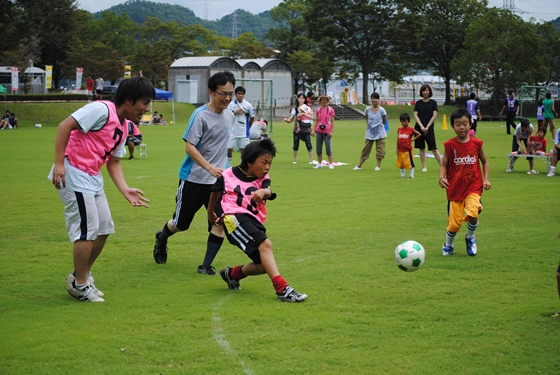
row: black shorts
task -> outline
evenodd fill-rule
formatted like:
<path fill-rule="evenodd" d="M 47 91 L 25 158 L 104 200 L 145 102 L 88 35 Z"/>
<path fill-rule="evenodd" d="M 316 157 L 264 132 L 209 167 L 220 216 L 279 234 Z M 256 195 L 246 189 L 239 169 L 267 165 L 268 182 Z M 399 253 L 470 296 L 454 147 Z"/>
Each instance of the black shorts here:
<path fill-rule="evenodd" d="M 428 147 L 427 147 L 429 151 L 436 150 L 437 148 L 435 136 L 435 134 L 433 131 L 429 131 L 425 135 L 419 127 L 415 127 L 415 131 L 416 130 L 421 133 L 421 136 L 417 138 L 414 142 L 414 148 L 419 149 L 426 149 L 426 143 Z M 430 128 L 433 128 L 433 124 L 432 127 Z"/>
<path fill-rule="evenodd" d="M 179 184 L 176 196 L 176 209 L 173 215 L 173 225 L 183 231 L 189 229 L 191 223 L 195 215 L 201 207 L 207 208 L 211 192 L 211 185 L 207 185 L 194 183 L 183 180 L 179 180 Z M 208 231 L 211 230 L 212 225 L 208 220 Z"/>
<path fill-rule="evenodd" d="M 256 264 L 261 264 L 260 253 L 257 249 L 263 241 L 267 239 L 266 232 L 266 228 L 258 220 L 247 214 L 234 214 L 232 215 L 225 215 L 223 218 L 223 224 L 226 235 L 230 243 L 238 247 Z"/>
<path fill-rule="evenodd" d="M 128 138 L 128 141 L 132 142 L 136 147 L 142 143 L 142 135 L 137 135 L 139 136 L 132 136 Z"/>

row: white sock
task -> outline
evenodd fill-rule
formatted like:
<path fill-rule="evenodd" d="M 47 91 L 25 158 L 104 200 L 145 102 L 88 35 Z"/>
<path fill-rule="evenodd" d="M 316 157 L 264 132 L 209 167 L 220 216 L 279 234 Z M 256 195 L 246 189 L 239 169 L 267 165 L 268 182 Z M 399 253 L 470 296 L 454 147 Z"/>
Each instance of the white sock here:
<path fill-rule="evenodd" d="M 413 178 L 414 178 L 414 168 L 411 168 L 410 173 L 410 177 Z"/>

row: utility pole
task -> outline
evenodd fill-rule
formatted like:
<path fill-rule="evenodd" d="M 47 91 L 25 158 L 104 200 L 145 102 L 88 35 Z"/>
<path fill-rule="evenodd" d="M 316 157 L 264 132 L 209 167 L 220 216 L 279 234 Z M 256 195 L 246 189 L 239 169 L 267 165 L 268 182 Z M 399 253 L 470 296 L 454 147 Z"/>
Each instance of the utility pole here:
<path fill-rule="evenodd" d="M 203 7 L 203 18 L 204 20 L 208 20 L 208 8 L 209 8 L 208 4 L 208 0 L 204 0 Z"/>
<path fill-rule="evenodd" d="M 236 39 L 238 36 L 238 30 L 237 25 L 238 27 L 238 20 L 237 22 L 238 16 L 235 12 L 234 12 L 232 16 L 232 39 Z"/>
<path fill-rule="evenodd" d="M 515 0 L 503 0 L 503 9 L 509 10 L 510 11 L 515 14 L 521 14 L 525 13 L 525 12 L 515 6 Z"/>

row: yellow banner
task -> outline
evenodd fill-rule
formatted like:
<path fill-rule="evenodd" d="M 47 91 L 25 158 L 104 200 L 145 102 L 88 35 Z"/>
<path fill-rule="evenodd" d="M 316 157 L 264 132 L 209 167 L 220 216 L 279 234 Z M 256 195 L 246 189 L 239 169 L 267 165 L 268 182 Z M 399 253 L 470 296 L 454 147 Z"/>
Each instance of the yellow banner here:
<path fill-rule="evenodd" d="M 125 65 L 124 73 L 124 77 L 126 78 L 130 78 L 131 76 L 131 65 Z"/>
<path fill-rule="evenodd" d="M 48 89 L 52 88 L 52 70 L 53 66 L 51 66 L 47 65 L 46 67 L 45 65 L 46 75 L 46 88 Z"/>

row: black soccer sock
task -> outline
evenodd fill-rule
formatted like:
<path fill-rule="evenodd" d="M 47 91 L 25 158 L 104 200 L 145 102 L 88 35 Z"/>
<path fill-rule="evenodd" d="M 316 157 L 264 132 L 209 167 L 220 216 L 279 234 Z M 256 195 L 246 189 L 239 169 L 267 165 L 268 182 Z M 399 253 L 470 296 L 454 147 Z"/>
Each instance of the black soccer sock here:
<path fill-rule="evenodd" d="M 211 233 L 209 233 L 207 244 L 207 249 L 202 266 L 210 266 L 219 251 L 224 240 L 224 238 L 215 235 Z"/>
<path fill-rule="evenodd" d="M 167 223 L 166 222 L 163 228 L 158 237 L 158 243 L 159 241 L 160 245 L 165 246 L 167 245 L 168 237 L 172 236 L 174 233 L 169 230 Z"/>

